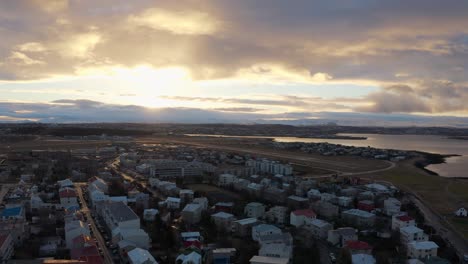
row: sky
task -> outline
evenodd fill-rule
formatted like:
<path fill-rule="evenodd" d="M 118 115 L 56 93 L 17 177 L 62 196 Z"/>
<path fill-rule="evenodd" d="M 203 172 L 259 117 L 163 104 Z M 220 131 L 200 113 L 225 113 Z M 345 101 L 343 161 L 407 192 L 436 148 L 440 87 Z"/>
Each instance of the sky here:
<path fill-rule="evenodd" d="M 0 2 L 0 122 L 249 122 L 296 122 L 300 124 L 334 121 L 342 124 L 415 125 L 468 125 L 468 1 L 401 0 L 389 1 L 365 0 L 290 0 L 251 1 L 247 0 L 162 0 L 99 0 L 17 0 Z"/>

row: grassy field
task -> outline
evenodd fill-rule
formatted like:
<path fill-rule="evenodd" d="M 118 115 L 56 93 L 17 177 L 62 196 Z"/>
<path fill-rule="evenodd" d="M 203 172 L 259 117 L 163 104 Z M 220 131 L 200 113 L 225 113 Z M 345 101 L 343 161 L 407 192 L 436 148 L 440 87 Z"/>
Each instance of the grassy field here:
<path fill-rule="evenodd" d="M 370 175 L 361 175 L 378 180 L 383 180 L 391 182 L 395 185 L 403 189 L 411 190 L 421 196 L 427 204 L 428 204 L 440 214 L 444 216 L 459 232 L 463 234 L 465 238 L 468 238 L 468 219 L 458 218 L 453 216 L 454 211 L 461 207 L 468 207 L 468 180 L 447 178 L 442 177 L 430 174 L 412 165 L 414 161 L 407 161 L 398 164 L 394 169 Z"/>

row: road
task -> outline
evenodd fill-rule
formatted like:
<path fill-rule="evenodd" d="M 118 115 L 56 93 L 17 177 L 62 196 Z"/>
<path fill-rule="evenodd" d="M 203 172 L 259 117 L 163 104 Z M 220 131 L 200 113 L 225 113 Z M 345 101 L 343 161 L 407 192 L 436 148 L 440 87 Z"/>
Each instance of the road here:
<path fill-rule="evenodd" d="M 166 198 L 160 193 L 152 189 L 147 183 L 142 181 L 138 181 L 132 176 L 121 169 L 119 165 L 120 161 L 120 157 L 117 157 L 113 162 L 109 164 L 109 167 L 113 169 L 115 173 L 117 173 L 122 176 L 123 179 L 127 181 L 132 183 L 134 182 L 138 182 L 143 188 L 152 193 L 153 197 L 157 197 L 161 200 L 165 200 Z M 138 174 L 137 172 L 133 172 L 133 173 Z M 144 176 L 140 176 L 143 177 L 144 179 Z"/>
<path fill-rule="evenodd" d="M 75 183 L 75 187 L 79 198 L 81 202 L 81 211 L 85 214 L 87 218 L 89 223 L 91 224 L 91 228 L 93 232 L 95 238 L 96 238 L 98 246 L 102 249 L 104 258 L 104 263 L 113 263 L 112 257 L 109 252 L 109 251 L 106 246 L 105 241 L 102 236 L 100 232 L 96 226 L 94 219 L 92 218 L 90 210 L 87 205 L 86 201 L 83 196 L 83 193 L 81 188 L 85 184 L 81 184 Z"/>

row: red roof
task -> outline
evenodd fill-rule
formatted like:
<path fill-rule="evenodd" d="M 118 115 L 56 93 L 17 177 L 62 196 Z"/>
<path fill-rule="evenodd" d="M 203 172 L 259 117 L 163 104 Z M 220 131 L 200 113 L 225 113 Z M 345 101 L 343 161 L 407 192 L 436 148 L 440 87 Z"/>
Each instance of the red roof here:
<path fill-rule="evenodd" d="M 82 257 L 93 257 L 97 256 L 97 257 L 101 258 L 97 248 L 96 246 L 90 246 L 88 247 L 71 249 L 70 254 L 70 255 L 72 259 L 82 260 L 86 260 L 88 259 Z"/>
<path fill-rule="evenodd" d="M 400 221 L 408 222 L 414 220 L 413 218 L 407 215 L 405 215 L 397 217 Z"/>
<path fill-rule="evenodd" d="M 300 210 L 292 211 L 294 212 L 292 213 L 298 216 L 305 216 L 311 218 L 316 218 L 316 214 L 313 210 L 309 209 L 304 209 Z"/>
<path fill-rule="evenodd" d="M 349 240 L 351 241 L 346 241 L 346 246 L 348 249 L 355 250 L 371 250 L 372 248 L 369 244 L 363 241 L 356 241 L 358 240 L 353 241 Z"/>
<path fill-rule="evenodd" d="M 72 189 L 65 189 L 59 192 L 59 194 L 60 198 L 64 198 L 77 197 L 77 196 L 76 192 Z"/>

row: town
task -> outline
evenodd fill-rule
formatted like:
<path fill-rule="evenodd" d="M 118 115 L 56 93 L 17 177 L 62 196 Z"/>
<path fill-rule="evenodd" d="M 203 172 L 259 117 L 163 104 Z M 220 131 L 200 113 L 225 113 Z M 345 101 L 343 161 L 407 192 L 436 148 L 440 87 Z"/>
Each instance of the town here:
<path fill-rule="evenodd" d="M 54 263 L 58 260 L 71 260 L 63 263 L 129 263 L 133 264 L 172 263 L 192 264 L 211 263 L 240 263 L 263 264 L 316 263 L 456 263 L 460 261 L 454 248 L 426 223 L 423 215 L 411 197 L 388 182 L 361 177 L 332 175 L 317 178 L 301 176 L 293 164 L 256 155 L 175 143 L 157 144 L 136 144 L 125 138 L 118 138 L 118 142 L 108 146 L 54 150 L 10 151 L 0 157 L 1 204 L 0 213 L 0 263 Z M 462 218 L 467 216 L 467 210 L 461 208 L 453 213 Z"/>

